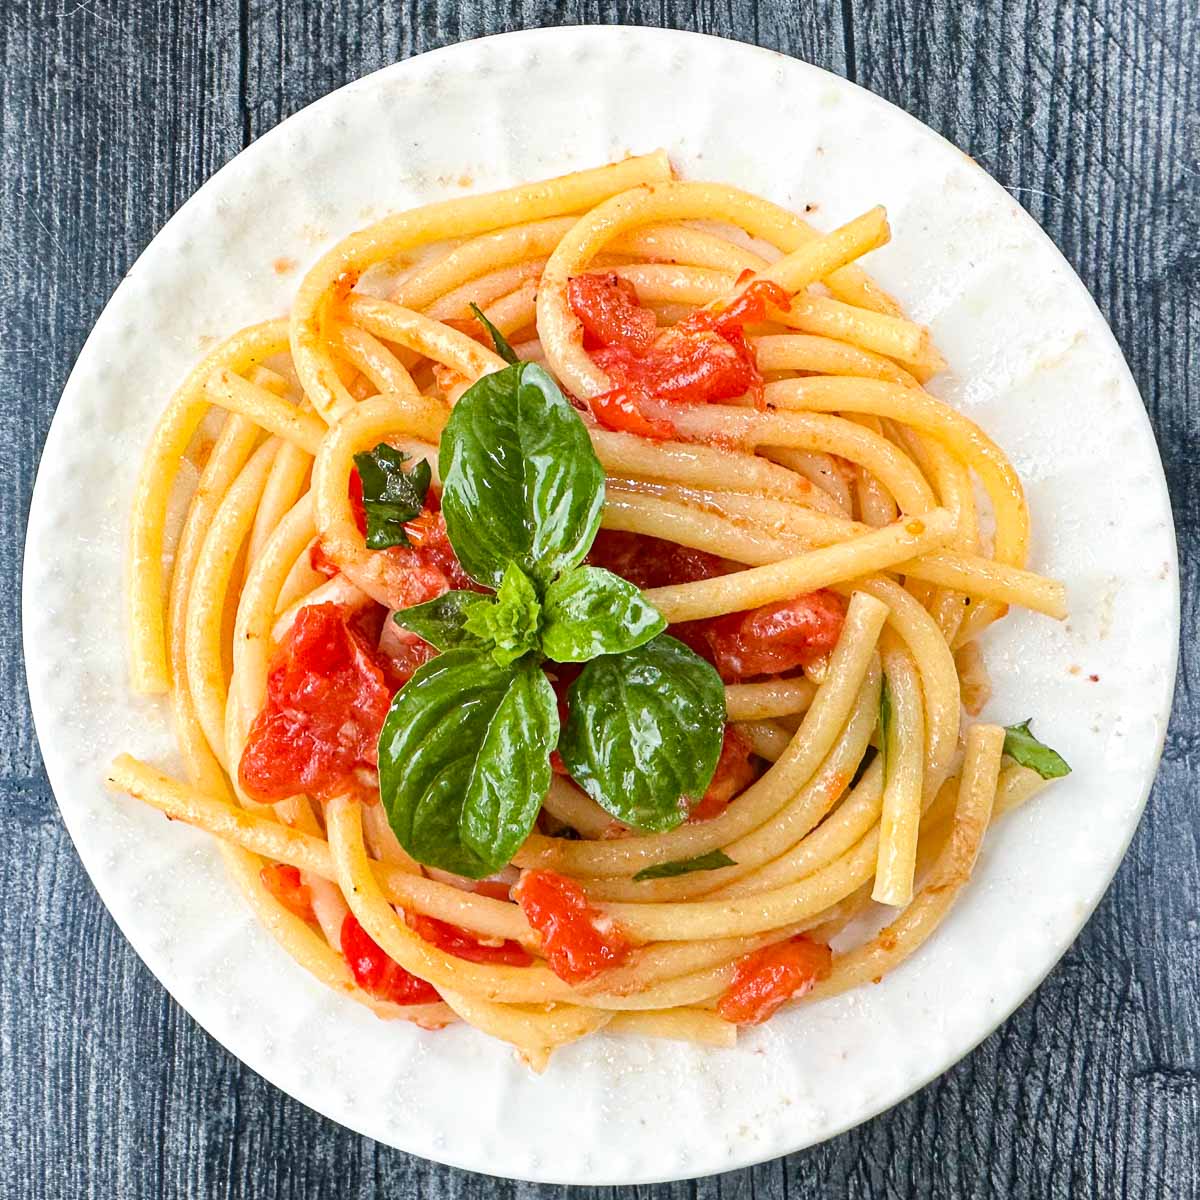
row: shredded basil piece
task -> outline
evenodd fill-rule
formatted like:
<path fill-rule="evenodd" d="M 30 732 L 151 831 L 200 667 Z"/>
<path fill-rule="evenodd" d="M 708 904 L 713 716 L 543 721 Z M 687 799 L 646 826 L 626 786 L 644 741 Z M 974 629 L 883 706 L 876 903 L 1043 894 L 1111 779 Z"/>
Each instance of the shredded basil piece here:
<path fill-rule="evenodd" d="M 736 865 L 735 861 L 723 851 L 719 849 L 690 859 L 670 861 L 639 870 L 632 878 L 637 882 L 680 876 L 688 873 L 714 870 Z"/>
<path fill-rule="evenodd" d="M 492 339 L 496 352 L 509 364 L 515 364 L 521 361 L 512 347 L 505 337 L 473 301 L 469 306 L 475 317 L 484 327 Z"/>
<path fill-rule="evenodd" d="M 354 461 L 362 484 L 363 502 L 367 522 L 366 545 L 372 550 L 411 545 L 403 525 L 422 513 L 431 478 L 430 464 L 423 457 L 407 472 L 402 465 L 412 457 L 382 441 L 372 450 L 354 454 Z"/>
<path fill-rule="evenodd" d="M 1071 769 L 1065 760 L 1054 750 L 1037 739 L 1030 730 L 1031 720 L 1027 720 L 1022 723 L 1005 727 L 1004 753 L 1020 765 L 1034 770 L 1044 779 L 1060 778 L 1069 774 Z"/>

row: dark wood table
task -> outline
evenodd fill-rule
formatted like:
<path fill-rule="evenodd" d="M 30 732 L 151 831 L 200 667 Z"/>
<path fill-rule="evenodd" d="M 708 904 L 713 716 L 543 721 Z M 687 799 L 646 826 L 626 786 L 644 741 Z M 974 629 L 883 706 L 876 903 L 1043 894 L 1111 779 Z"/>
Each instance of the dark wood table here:
<path fill-rule="evenodd" d="M 19 581 L 25 517 L 40 449 L 64 380 L 92 324 L 127 268 L 172 212 L 216 169 L 290 113 L 363 73 L 445 43 L 524 26 L 599 21 L 672 25 L 756 42 L 848 76 L 911 112 L 975 157 L 1012 192 L 1065 252 L 1115 329 L 1156 426 L 1174 501 L 1184 582 L 1182 666 L 1165 756 L 1148 810 L 1115 883 L 1079 940 L 1035 995 L 965 1061 L 895 1110 L 825 1145 L 742 1173 L 640 1191 L 664 1197 L 1200 1197 L 1200 612 L 1200 35 L 1197 0 L 774 0 L 690 3 L 335 0 L 166 0 L 138 5 L 111 0 L 0 0 L 0 840 L 0 1195 L 16 1198 L 275 1197 L 458 1197 L 552 1193 L 431 1165 L 347 1132 L 284 1096 L 212 1042 L 165 994 L 118 933 L 78 863 L 46 782 L 27 707 L 19 632 Z"/>

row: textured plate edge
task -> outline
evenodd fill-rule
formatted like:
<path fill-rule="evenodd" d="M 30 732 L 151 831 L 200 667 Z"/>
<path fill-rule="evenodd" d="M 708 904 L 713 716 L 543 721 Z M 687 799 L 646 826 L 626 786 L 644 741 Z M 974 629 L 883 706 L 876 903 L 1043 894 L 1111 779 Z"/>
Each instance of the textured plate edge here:
<path fill-rule="evenodd" d="M 560 40 L 566 45 L 582 40 L 612 40 L 633 36 L 651 43 L 731 46 L 750 52 L 772 68 L 805 71 L 839 87 L 853 89 L 859 101 L 865 98 L 893 121 L 898 114 L 908 121 L 913 133 L 926 139 L 933 138 L 968 161 L 979 179 L 1012 214 L 1019 214 L 1024 230 L 1036 233 L 1069 278 L 1072 289 L 1086 298 L 1097 332 L 1116 359 L 1125 385 L 1140 399 L 1139 390 L 1110 328 L 1085 285 L 1045 231 L 996 180 L 952 143 L 903 110 L 854 83 L 814 65 L 753 44 L 691 32 L 632 26 L 589 26 L 585 25 L 516 31 L 449 45 L 379 69 L 307 105 L 252 143 L 254 147 L 283 137 L 292 120 L 332 102 L 336 96 L 392 74 L 401 75 L 419 58 L 427 68 L 439 66 L 486 43 L 543 43 Z M 620 1184 L 667 1182 L 752 1166 L 837 1136 L 901 1102 L 950 1068 L 995 1031 L 1037 989 L 1076 938 L 1107 891 L 1137 829 L 1156 776 L 1167 731 L 1178 663 L 1180 628 L 1180 593 L 1177 544 L 1170 501 L 1153 430 L 1143 401 L 1141 407 L 1141 431 L 1159 464 L 1158 484 L 1160 511 L 1164 513 L 1171 532 L 1169 574 L 1173 619 L 1167 632 L 1170 665 L 1163 676 L 1159 704 L 1154 715 L 1158 723 L 1157 747 L 1145 775 L 1136 812 L 1131 811 L 1122 847 L 1103 879 L 1097 874 L 1094 893 L 1081 904 L 1078 922 L 1062 942 L 1031 989 L 1006 1010 L 989 1014 L 989 1026 L 950 1060 L 892 1093 L 884 1089 L 880 1099 L 852 1120 L 835 1124 L 821 1139 L 786 1144 L 782 1141 L 747 1156 L 729 1157 L 716 1165 L 705 1164 L 695 1174 L 630 1174 L 598 1180 L 592 1171 L 586 1182 Z M 235 168 L 241 156 L 237 155 L 213 174 L 163 226 L 139 256 L 115 290 L 84 345 L 62 392 L 65 400 L 75 386 L 80 359 L 98 332 L 104 334 L 105 317 L 143 260 L 177 220 L 183 223 L 207 186 Z M 32 601 L 29 591 L 31 549 L 27 534 L 23 565 L 22 602 L 23 643 L 35 729 L 39 735 L 49 719 L 38 714 L 46 711 L 40 681 L 30 669 L 30 626 L 25 614 Z M 224 1045 L 207 1023 L 181 1002 L 164 979 L 165 972 L 157 954 L 146 951 L 117 920 L 118 927 L 159 982 L 209 1035 Z M 456 1168 L 486 1175 L 440 1147 L 398 1148 Z M 276 1082 L 271 1065 L 239 1051 L 235 1056 L 295 1099 L 294 1092 Z M 567 1177 L 535 1170 L 511 1177 L 550 1183 L 581 1183 L 580 1174 Z M 82 851 L 70 818 L 60 805 L 60 812 L 90 879 L 96 887 L 91 853 Z M 299 1102 L 367 1136 L 373 1136 L 357 1123 L 305 1099 Z M 69 783 L 41 752 L 57 800 L 60 781 L 68 791 Z M 57 409 L 43 448 L 43 454 L 54 446 Z M 30 518 L 39 504 L 40 471 L 31 499 Z"/>

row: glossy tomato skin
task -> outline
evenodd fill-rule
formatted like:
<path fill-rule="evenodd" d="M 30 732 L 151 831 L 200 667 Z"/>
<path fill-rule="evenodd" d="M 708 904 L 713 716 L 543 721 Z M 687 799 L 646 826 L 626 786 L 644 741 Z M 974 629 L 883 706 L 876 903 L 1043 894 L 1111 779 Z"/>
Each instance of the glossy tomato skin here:
<path fill-rule="evenodd" d="M 405 920 L 409 927 L 425 941 L 453 956 L 476 963 L 527 966 L 533 961 L 531 957 L 516 941 L 506 940 L 498 945 L 489 945 L 481 942 L 468 932 L 454 925 L 426 915 L 405 910 Z"/>
<path fill-rule="evenodd" d="M 617 966 L 627 958 L 631 947 L 620 928 L 590 905 L 581 886 L 573 880 L 551 871 L 536 869 L 524 871 L 512 891 L 531 926 L 539 936 L 542 950 L 552 970 L 567 983 L 577 984 L 591 980 L 605 970 Z"/>
<path fill-rule="evenodd" d="M 567 296 L 569 304 L 584 328 L 584 347 L 589 350 L 616 346 L 639 353 L 648 350 L 657 333 L 655 313 L 639 304 L 634 286 L 615 274 L 587 274 L 573 277 L 568 281 Z"/>
<path fill-rule="evenodd" d="M 398 684 L 389 675 L 389 667 L 344 608 L 332 603 L 303 607 L 274 655 L 268 676 L 266 704 L 251 726 L 239 767 L 239 781 L 248 795 L 261 802 L 273 802 L 301 792 L 323 799 L 355 787 L 355 769 L 375 767 L 379 733 Z"/>
<path fill-rule="evenodd" d="M 670 440 L 676 433 L 675 427 L 670 421 L 651 417 L 644 413 L 634 393 L 624 385 L 594 396 L 591 401 L 591 410 L 602 425 L 615 431 L 630 433 L 652 440 Z"/>
<path fill-rule="evenodd" d="M 591 400 L 593 414 L 606 427 L 662 441 L 676 434 L 670 419 L 649 414 L 646 402 L 695 405 L 749 395 L 756 404 L 762 403 L 763 380 L 744 332 L 744 325 L 765 319 L 769 303 L 787 309 L 790 298 L 778 285 L 765 281 L 751 282 L 735 301 L 725 307 L 700 310 L 657 336 L 654 315 L 639 305 L 633 287 L 617 277 L 592 275 L 573 277 L 568 284 L 568 301 L 585 330 L 584 345 L 616 386 Z M 647 314 L 636 320 L 634 314 Z"/>
<path fill-rule="evenodd" d="M 290 865 L 279 863 L 271 863 L 261 868 L 260 879 L 267 890 L 292 914 L 310 923 L 316 921 L 311 900 L 311 889 L 303 883 L 298 869 Z"/>
<path fill-rule="evenodd" d="M 650 354 L 637 354 L 620 346 L 606 347 L 594 353 L 594 361 L 614 380 L 631 392 L 676 404 L 697 404 L 739 396 L 751 389 L 757 374 L 752 358 L 715 331 L 705 330 L 691 332 L 672 329 L 664 333 Z"/>
<path fill-rule="evenodd" d="M 836 594 L 822 590 L 786 601 L 720 617 L 673 626 L 670 632 L 714 664 L 724 683 L 736 683 L 764 675 L 781 674 L 806 666 L 832 652 L 840 636 L 845 616 L 843 601 Z"/>
<path fill-rule="evenodd" d="M 829 946 L 801 936 L 770 946 L 749 954 L 739 962 L 733 982 L 718 1000 L 717 1011 L 723 1019 L 738 1024 L 759 1024 L 765 1021 L 786 1002 L 803 996 L 831 972 L 832 954 Z"/>
<path fill-rule="evenodd" d="M 721 814 L 732 799 L 738 795 L 756 779 L 758 773 L 752 760 L 752 748 L 746 738 L 731 724 L 727 723 L 720 755 L 713 777 L 703 797 L 692 809 L 689 815 L 689 821 L 709 820 Z"/>
<path fill-rule="evenodd" d="M 351 912 L 344 919 L 340 934 L 341 950 L 359 987 L 378 999 L 401 1005 L 427 1004 L 439 1001 L 441 996 L 432 985 L 409 972 L 388 956 L 363 928 Z"/>

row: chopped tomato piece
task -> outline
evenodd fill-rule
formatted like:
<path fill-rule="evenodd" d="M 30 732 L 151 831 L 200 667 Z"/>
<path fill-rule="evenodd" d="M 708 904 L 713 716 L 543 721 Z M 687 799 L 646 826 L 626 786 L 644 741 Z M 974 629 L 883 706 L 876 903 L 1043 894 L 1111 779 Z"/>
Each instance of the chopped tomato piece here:
<path fill-rule="evenodd" d="M 356 982 L 360 988 L 379 999 L 402 1005 L 426 1004 L 440 1001 L 440 995 L 432 985 L 409 972 L 394 960 L 371 938 L 352 913 L 347 912 L 340 933 L 341 948 Z"/>
<path fill-rule="evenodd" d="M 667 440 L 675 435 L 675 427 L 671 422 L 644 414 L 637 401 L 624 385 L 593 397 L 591 403 L 593 413 L 603 426 L 616 431 L 631 433 L 654 440 Z"/>
<path fill-rule="evenodd" d="M 574 984 L 592 979 L 604 970 L 620 964 L 627 957 L 631 947 L 623 932 L 610 918 L 606 918 L 590 905 L 581 886 L 573 880 L 548 870 L 524 870 L 511 894 L 519 903 L 531 926 L 539 936 L 542 949 L 552 970 L 566 982 Z"/>
<path fill-rule="evenodd" d="M 389 674 L 388 665 L 342 607 L 332 603 L 302 607 L 274 657 L 268 674 L 266 703 L 251 727 L 239 767 L 239 781 L 251 798 L 271 803 L 302 791 L 322 799 L 356 787 L 354 773 L 359 768 L 376 766 L 378 736 L 398 684 Z"/>
<path fill-rule="evenodd" d="M 761 280 L 749 284 L 734 301 L 720 309 L 701 311 L 688 318 L 685 324 L 716 329 L 726 336 L 730 336 L 734 331 L 741 335 L 745 325 L 765 321 L 769 305 L 787 311 L 790 307 L 790 299 L 785 289 L 771 281 Z M 747 273 L 739 277 L 739 284 L 744 279 Z"/>
<path fill-rule="evenodd" d="M 707 820 L 719 815 L 733 798 L 741 793 L 758 775 L 752 760 L 752 749 L 749 743 L 731 724 L 727 724 L 721 751 L 713 777 L 704 795 L 691 811 L 689 821 Z"/>
<path fill-rule="evenodd" d="M 828 977 L 832 964 L 832 953 L 828 945 L 801 936 L 763 948 L 744 957 L 738 964 L 733 982 L 718 1000 L 717 1011 L 725 1020 L 739 1024 L 761 1024 L 787 1001 L 801 997 L 811 990 L 818 981 Z"/>
<path fill-rule="evenodd" d="M 568 285 L 568 300 L 585 329 L 585 346 L 593 351 L 593 358 L 617 386 L 591 400 L 593 414 L 607 427 L 661 440 L 675 434 L 671 421 L 646 412 L 646 400 L 670 404 L 698 404 L 730 399 L 746 394 L 761 404 L 764 383 L 744 333 L 744 325 L 765 319 L 769 305 L 789 307 L 787 292 L 769 281 L 752 282 L 729 306 L 700 310 L 651 340 L 654 315 L 639 305 L 632 287 L 615 276 L 572 277 Z M 634 314 L 647 313 L 635 323 Z"/>
<path fill-rule="evenodd" d="M 717 556 L 654 537 L 602 529 L 597 535 L 587 557 L 588 565 L 603 567 L 642 588 L 649 588 L 696 581 L 726 574 L 735 568 Z"/>
<path fill-rule="evenodd" d="M 836 594 L 822 590 L 786 601 L 720 617 L 685 623 L 671 627 L 670 632 L 713 663 L 726 684 L 768 674 L 778 674 L 808 665 L 832 651 L 840 637 L 845 615 L 842 602 Z"/>
<path fill-rule="evenodd" d="M 606 347 L 595 352 L 593 359 L 615 381 L 632 391 L 676 404 L 697 404 L 736 397 L 752 389 L 758 374 L 751 353 L 712 329 L 682 330 L 677 327 L 666 331 L 650 352 L 638 354 L 620 346 Z"/>
<path fill-rule="evenodd" d="M 497 945 L 489 945 L 480 941 L 468 932 L 454 925 L 426 915 L 405 910 L 405 918 L 407 925 L 424 940 L 453 956 L 476 963 L 528 966 L 533 960 L 518 942 L 507 939 Z"/>
<path fill-rule="evenodd" d="M 568 303 L 583 325 L 585 335 L 584 344 L 587 349 L 614 346 L 620 346 L 638 353 L 647 350 L 657 334 L 657 323 L 653 311 L 640 305 L 634 285 L 614 274 L 587 274 L 573 277 L 568 281 L 567 294 Z"/>
<path fill-rule="evenodd" d="M 290 865 L 279 863 L 272 863 L 263 867 L 260 873 L 260 879 L 269 892 L 289 911 L 303 920 L 313 922 L 315 917 L 311 901 L 311 889 L 303 883 L 298 869 Z"/>

